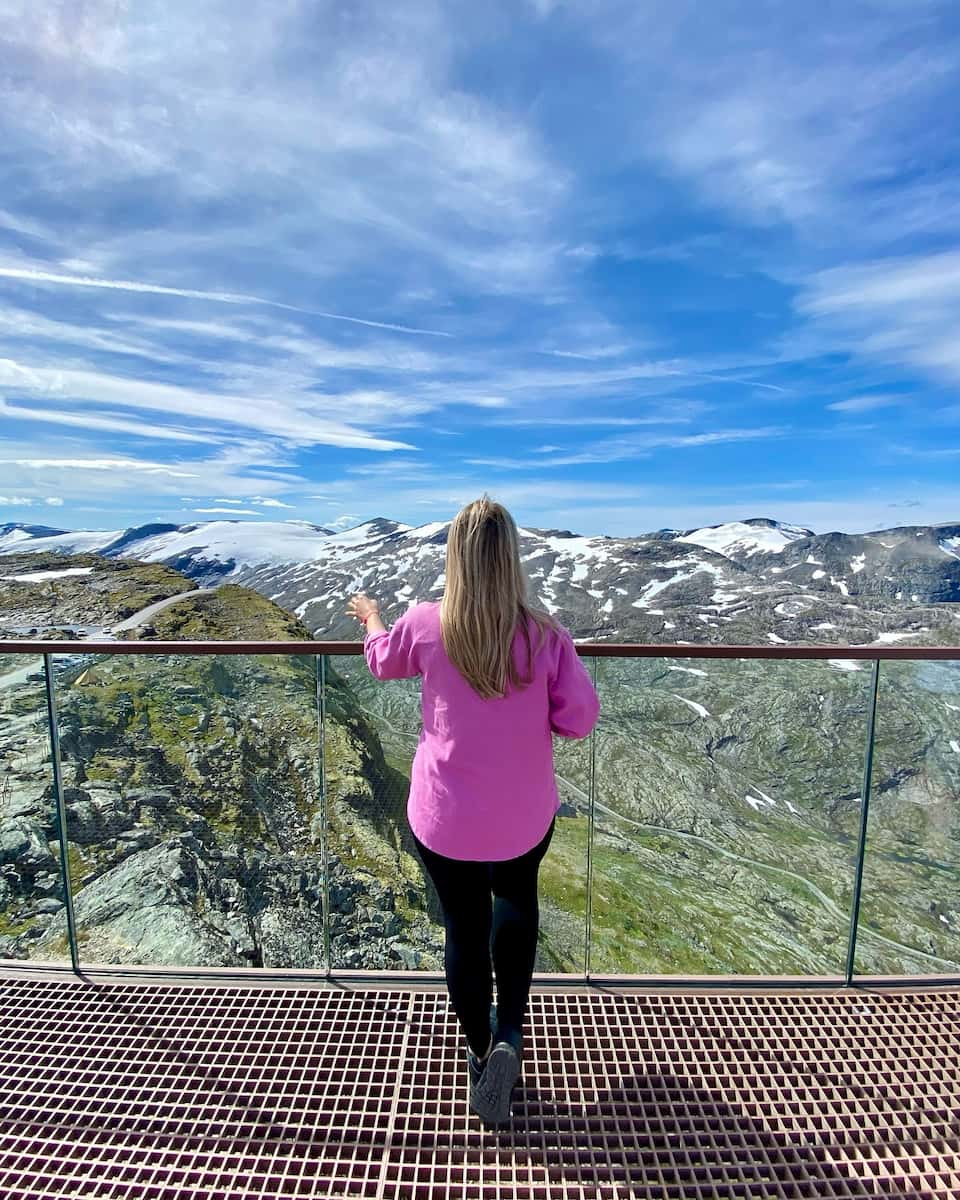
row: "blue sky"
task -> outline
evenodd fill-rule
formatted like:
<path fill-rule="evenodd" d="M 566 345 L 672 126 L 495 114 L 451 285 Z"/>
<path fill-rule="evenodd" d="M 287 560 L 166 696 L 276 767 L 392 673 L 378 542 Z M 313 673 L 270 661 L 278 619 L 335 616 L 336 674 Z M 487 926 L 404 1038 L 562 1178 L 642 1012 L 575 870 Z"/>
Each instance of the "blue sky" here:
<path fill-rule="evenodd" d="M 119 7 L 111 0 L 0 0 L 0 519 L 97 529 L 235 515 L 344 525 L 380 514 L 413 523 L 445 518 L 484 489 L 511 506 L 521 524 L 618 535 L 766 515 L 823 531 L 960 520 L 960 8 L 949 0 L 848 0 L 844 3 L 523 1 L 506 4 L 176 0 Z"/>

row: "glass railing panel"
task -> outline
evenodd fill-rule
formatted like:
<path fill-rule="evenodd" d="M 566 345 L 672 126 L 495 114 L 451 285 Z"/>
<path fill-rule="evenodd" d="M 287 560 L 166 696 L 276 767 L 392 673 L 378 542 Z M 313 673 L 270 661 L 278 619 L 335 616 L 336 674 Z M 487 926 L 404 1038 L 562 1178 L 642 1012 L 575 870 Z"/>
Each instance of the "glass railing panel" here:
<path fill-rule="evenodd" d="M 960 661 L 884 661 L 880 669 L 872 777 L 860 911 L 854 967 L 856 974 L 956 974 L 960 969 Z"/>
<path fill-rule="evenodd" d="M 201 655 L 83 655 L 58 658 L 58 710 L 69 851 L 80 960 L 85 964 L 323 968 L 322 880 L 316 657 Z"/>
<path fill-rule="evenodd" d="M 539 873 L 540 933 L 535 971 L 583 974 L 586 970 L 588 851 L 590 819 L 590 739 L 569 739 L 555 736 L 553 740 L 555 770 L 560 803 L 553 837 Z M 586 661 L 587 669 L 592 672 L 592 663 Z"/>
<path fill-rule="evenodd" d="M 434 888 L 426 879 L 410 833 L 406 811 L 411 766 L 420 731 L 420 680 L 374 680 L 362 656 L 326 656 L 323 667 L 325 697 L 323 743 L 326 794 L 330 899 L 330 969 L 443 971 L 444 930 Z"/>
<path fill-rule="evenodd" d="M 57 823 L 57 807 L 54 793 L 43 661 L 38 655 L 4 654 L 0 656 L 0 958 L 70 963 L 69 943 L 50 937 L 49 931 L 65 911 Z"/>
<path fill-rule="evenodd" d="M 591 963 L 593 973 L 736 974 L 842 974 L 847 950 L 871 676 L 868 664 L 838 659 L 832 661 L 602 658 L 597 672 L 602 708 L 596 743 L 596 807 L 593 871 Z"/>
<path fill-rule="evenodd" d="M 421 726 L 419 679 L 379 682 L 372 677 L 362 657 L 335 656 L 325 661 L 326 697 L 324 744 L 331 875 L 331 963 L 333 968 L 443 970 L 443 919 L 434 887 L 425 874 L 410 836 L 406 810 L 411 765 Z M 588 762 L 587 744 L 558 744 L 558 766 L 563 804 L 549 852 L 540 870 L 540 935 L 535 972 L 584 971 Z"/>

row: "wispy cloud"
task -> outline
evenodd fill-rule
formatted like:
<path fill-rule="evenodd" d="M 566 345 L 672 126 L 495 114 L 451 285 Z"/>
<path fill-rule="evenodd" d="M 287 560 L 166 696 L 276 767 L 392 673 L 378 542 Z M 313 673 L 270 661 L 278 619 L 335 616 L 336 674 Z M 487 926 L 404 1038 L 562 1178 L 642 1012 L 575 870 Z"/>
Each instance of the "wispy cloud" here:
<path fill-rule="evenodd" d="M 177 469 L 161 463 L 130 459 L 55 459 L 20 458 L 16 459 L 0 459 L 0 463 L 37 470 L 51 469 L 93 471 L 141 471 L 148 474 L 154 474 L 182 478 L 196 478 L 196 473 Z"/>
<path fill-rule="evenodd" d="M 200 514 L 228 514 L 232 516 L 240 515 L 259 516 L 263 515 L 258 510 L 252 509 L 235 508 L 213 507 L 195 508 L 193 511 Z"/>
<path fill-rule="evenodd" d="M 574 453 L 538 458 L 537 466 L 554 468 L 575 465 L 616 462 L 628 459 L 648 456 L 658 449 L 685 449 L 725 443 L 757 440 L 781 437 L 789 433 L 788 427 L 769 426 L 761 428 L 717 430 L 682 436 L 652 435 L 630 435 L 618 438 L 601 440 L 588 445 Z M 473 458 L 468 461 L 472 464 L 513 470 L 529 468 L 529 460 L 509 458 Z"/>
<path fill-rule="evenodd" d="M 56 370 L 0 359 L 0 386 L 15 391 L 38 393 L 61 402 L 73 401 L 178 415 L 196 422 L 212 422 L 216 426 L 259 430 L 306 445 L 323 443 L 379 451 L 411 448 L 409 443 L 378 437 L 346 423 L 328 418 L 324 410 L 337 407 L 337 400 L 326 402 L 322 396 L 242 397 L 86 370 Z M 68 414 L 65 424 L 73 420 Z"/>
<path fill-rule="evenodd" d="M 918 367 L 934 376 L 951 380 L 960 379 L 960 341 L 955 333 L 960 322 L 960 250 L 930 255 L 884 259 L 831 268 L 810 277 L 798 301 L 798 311 L 819 323 L 828 337 L 857 355 L 873 357 L 894 365 Z"/>
<path fill-rule="evenodd" d="M 103 279 L 55 273 L 43 270 L 0 266 L 0 276 L 37 284 L 58 284 L 70 286 L 98 288 L 211 301 L 230 304 L 259 304 L 326 319 L 346 322 L 403 333 L 443 337 L 452 336 L 449 332 L 413 327 L 306 308 L 250 295 L 173 287 L 128 280 Z"/>
<path fill-rule="evenodd" d="M 956 86 L 958 32 L 947 7 L 936 4 L 855 4 L 810 23 L 792 6 L 773 6 L 741 15 L 683 0 L 653 13 L 639 11 L 620 21 L 590 22 L 589 33 L 622 62 L 635 98 L 656 95 L 658 104 L 623 106 L 631 125 L 625 132 L 614 117 L 614 128 L 682 180 L 691 182 L 703 199 L 745 222 L 766 227 L 785 221 L 804 234 L 842 246 L 879 244 L 931 227 L 960 232 L 954 192 L 917 176 L 917 163 L 940 163 L 940 109 Z M 715 48 L 723 35 L 725 52 L 718 55 Z"/>
<path fill-rule="evenodd" d="M 100 431 L 123 434 L 148 440 L 191 442 L 197 444 L 209 444 L 210 437 L 193 433 L 167 425 L 128 420 L 114 416 L 104 416 L 89 412 L 66 411 L 57 409 L 28 407 L 9 403 L 0 398 L 0 417 L 17 418 L 27 421 L 71 426 L 94 432 Z"/>
<path fill-rule="evenodd" d="M 343 11 L 298 0 L 172 0 L 125 21 L 110 0 L 63 4 L 0 0 L 0 343 L 0 477 L 7 497 L 66 496 L 63 523 L 93 507 L 116 512 L 117 526 L 164 512 L 193 521 L 192 505 L 318 521 L 356 512 L 358 491 L 388 517 L 428 520 L 495 485 L 539 523 L 629 529 L 707 519 L 754 496 L 760 504 L 790 497 L 798 524 L 804 495 L 829 496 L 851 518 L 858 513 L 837 478 L 868 488 L 878 465 L 886 472 L 884 503 L 903 495 L 946 504 L 949 440 L 960 318 L 960 150 L 953 130 L 960 32 L 949 5 L 862 0 L 810 17 L 803 5 L 631 5 L 615 0 L 454 7 L 421 0 L 391 6 L 360 0 Z M 809 493 L 726 478 L 753 456 L 769 479 L 814 474 Z M 696 500 L 667 487 L 696 459 Z M 888 447 L 915 439 L 917 461 Z M 649 492 L 632 485 L 640 462 Z M 128 465 L 72 469 L 78 461 Z"/>
<path fill-rule="evenodd" d="M 0 496 L 0 504 L 18 507 L 28 507 L 36 503 L 43 503 L 49 506 L 56 507 L 62 506 L 64 502 L 62 497 L 50 496 L 40 498 L 25 496 Z"/>
<path fill-rule="evenodd" d="M 828 404 L 827 409 L 843 412 L 859 413 L 894 406 L 909 401 L 909 395 L 893 394 L 867 394 L 851 397 Z"/>

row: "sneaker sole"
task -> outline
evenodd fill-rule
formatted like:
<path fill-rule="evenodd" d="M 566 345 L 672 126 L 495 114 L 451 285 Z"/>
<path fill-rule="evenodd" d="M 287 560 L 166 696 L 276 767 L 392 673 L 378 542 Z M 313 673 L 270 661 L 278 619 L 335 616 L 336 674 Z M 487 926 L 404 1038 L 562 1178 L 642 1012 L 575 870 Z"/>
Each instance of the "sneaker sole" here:
<path fill-rule="evenodd" d="M 512 1091 L 520 1073 L 520 1063 L 514 1047 L 507 1042 L 496 1043 L 489 1056 L 481 1080 L 475 1088 L 473 1097 L 475 1110 L 482 1119 L 492 1124 L 501 1124 L 509 1120 Z"/>

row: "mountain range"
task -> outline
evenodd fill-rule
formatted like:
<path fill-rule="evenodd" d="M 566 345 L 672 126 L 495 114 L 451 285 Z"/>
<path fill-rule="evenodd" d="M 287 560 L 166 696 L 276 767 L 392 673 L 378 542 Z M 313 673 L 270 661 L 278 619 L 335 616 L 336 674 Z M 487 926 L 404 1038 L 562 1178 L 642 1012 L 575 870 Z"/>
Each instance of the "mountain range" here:
<path fill-rule="evenodd" d="M 900 527 L 864 533 L 818 533 L 764 517 L 689 530 L 661 530 L 632 537 L 584 537 L 566 530 L 521 529 L 521 556 L 538 602 L 559 616 L 581 640 L 663 642 L 883 644 L 897 642 L 956 643 L 960 634 L 960 524 Z M 416 601 L 439 598 L 443 591 L 447 522 L 434 522 L 414 527 L 380 517 L 340 532 L 306 522 L 211 521 L 185 525 L 153 524 L 120 531 L 70 531 L 25 524 L 0 525 L 0 555 L 30 552 L 87 553 L 168 565 L 206 588 L 225 582 L 252 587 L 297 616 L 317 638 L 355 638 L 356 623 L 344 613 L 347 597 L 360 589 L 378 598 L 388 623 Z"/>

